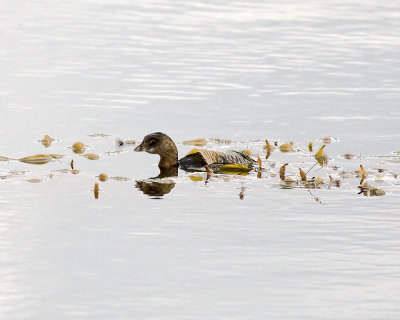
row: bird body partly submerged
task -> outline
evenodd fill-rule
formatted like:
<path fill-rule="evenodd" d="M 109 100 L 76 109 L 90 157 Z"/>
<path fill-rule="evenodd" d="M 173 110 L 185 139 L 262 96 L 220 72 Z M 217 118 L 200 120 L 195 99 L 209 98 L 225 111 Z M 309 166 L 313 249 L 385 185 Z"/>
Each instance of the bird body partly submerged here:
<path fill-rule="evenodd" d="M 244 171 L 249 171 L 253 166 L 255 161 L 245 154 L 237 151 L 232 151 L 222 152 L 206 149 L 195 149 L 191 151 L 185 156 L 178 160 L 178 152 L 175 144 L 170 137 L 160 132 L 156 132 L 148 135 L 144 138 L 141 144 L 135 148 L 135 151 L 145 151 L 149 153 L 160 155 L 159 167 L 161 172 L 176 169 L 180 167 L 185 170 L 191 170 L 195 171 L 202 170 L 207 166 L 215 170 L 219 170 L 224 168 L 228 169 L 240 169 Z"/>

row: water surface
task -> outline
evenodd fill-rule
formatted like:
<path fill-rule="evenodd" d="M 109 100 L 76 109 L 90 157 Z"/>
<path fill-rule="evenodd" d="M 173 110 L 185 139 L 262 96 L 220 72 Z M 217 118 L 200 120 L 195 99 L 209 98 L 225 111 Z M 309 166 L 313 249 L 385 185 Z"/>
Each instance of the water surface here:
<path fill-rule="evenodd" d="M 301 2 L 213 1 L 56 1 L 43 0 L 32 3 L 5 1 L 0 16 L 0 104 L 0 155 L 15 159 L 39 153 L 61 154 L 65 157 L 40 166 L 13 161 L 0 161 L 0 314 L 2 319 L 262 319 L 399 319 L 399 196 L 399 149 L 400 41 L 399 4 L 395 1 L 305 1 Z M 208 143 L 214 150 L 249 149 L 262 158 L 265 171 L 259 180 L 255 171 L 246 176 L 214 175 L 206 181 L 205 175 L 180 172 L 165 196 L 146 195 L 135 186 L 137 181 L 158 175 L 157 156 L 133 152 L 133 146 L 115 147 L 116 138 L 141 140 L 145 134 L 161 130 L 176 140 L 181 156 L 191 148 L 180 143 L 193 138 L 233 139 L 232 145 Z M 329 181 L 329 175 L 342 181 L 339 188 L 327 183 L 315 190 L 297 185 L 287 188 L 279 181 L 278 168 L 288 162 L 287 176 L 298 179 L 298 168 L 309 169 L 315 162 L 312 156 L 327 135 L 336 139 L 325 148 L 330 159 L 328 167 L 309 173 Z M 387 192 L 383 197 L 367 197 L 358 193 L 359 177 L 342 178 L 341 173 L 359 170 L 360 163 L 369 171 L 368 183 Z M 264 138 L 281 143 L 293 141 L 299 152 L 288 154 L 275 152 L 265 160 Z M 85 142 L 101 159 L 92 161 L 74 154 L 70 147 L 77 141 Z M 39 141 L 46 133 L 57 139 L 47 150 Z M 100 183 L 97 176 L 104 172 L 114 178 Z M 346 152 L 358 155 L 349 161 L 341 156 Z M 94 198 L 94 184 L 99 182 L 99 199 Z M 315 146 L 313 153 L 307 151 L 310 140 Z M 70 160 L 79 174 L 71 173 Z M 109 136 L 90 136 L 100 132 Z"/>

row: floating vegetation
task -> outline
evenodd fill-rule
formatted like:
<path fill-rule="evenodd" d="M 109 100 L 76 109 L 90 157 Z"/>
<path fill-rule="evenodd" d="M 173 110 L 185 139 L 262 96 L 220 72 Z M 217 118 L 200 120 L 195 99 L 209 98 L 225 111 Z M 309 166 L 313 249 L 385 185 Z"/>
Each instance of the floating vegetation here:
<path fill-rule="evenodd" d="M 101 174 L 100 173 L 98 177 L 100 181 L 104 182 L 108 180 L 108 175 L 104 173 Z"/>
<path fill-rule="evenodd" d="M 121 147 L 125 145 L 135 145 L 136 143 L 136 141 L 132 139 L 128 139 L 124 140 L 118 138 L 117 140 L 116 138 L 116 145 L 119 147 Z"/>
<path fill-rule="evenodd" d="M 291 142 L 289 143 L 282 144 L 279 146 L 279 150 L 284 153 L 292 152 L 293 151 L 294 143 L 295 142 Z"/>
<path fill-rule="evenodd" d="M 299 169 L 300 176 L 302 181 L 306 181 L 307 179 L 306 173 L 300 168 Z"/>
<path fill-rule="evenodd" d="M 270 144 L 268 140 L 265 140 L 266 145 L 263 147 L 267 150 L 266 159 L 267 159 L 272 155 L 270 154 L 274 151 L 274 147 Z"/>
<path fill-rule="evenodd" d="M 197 182 L 206 180 L 205 179 L 205 178 L 199 175 L 189 175 L 189 177 L 192 181 Z"/>
<path fill-rule="evenodd" d="M 95 183 L 94 188 L 94 195 L 95 199 L 98 199 L 99 195 L 99 187 L 98 183 Z"/>
<path fill-rule="evenodd" d="M 335 140 L 333 138 L 329 136 L 329 137 L 322 138 L 323 143 L 328 144 L 329 144 L 333 141 Z"/>
<path fill-rule="evenodd" d="M 287 163 L 285 164 L 280 167 L 279 174 L 280 178 L 282 181 L 285 180 L 285 176 L 286 166 L 289 164 Z"/>
<path fill-rule="evenodd" d="M 251 156 L 251 151 L 247 149 L 245 149 L 241 151 L 242 153 L 248 156 Z"/>
<path fill-rule="evenodd" d="M 127 181 L 131 180 L 130 178 L 119 176 L 113 176 L 108 178 L 116 181 Z"/>
<path fill-rule="evenodd" d="M 26 157 L 19 159 L 20 163 L 21 162 L 32 164 L 36 164 L 40 165 L 41 164 L 45 164 L 49 162 L 54 159 L 59 159 L 63 157 L 63 155 L 55 154 L 36 154 L 38 155 L 34 155 Z"/>
<path fill-rule="evenodd" d="M 368 174 L 365 170 L 361 164 L 360 165 L 361 178 L 360 185 L 361 185 L 365 179 L 368 175 Z"/>
<path fill-rule="evenodd" d="M 313 143 L 311 142 L 310 141 L 308 146 L 309 152 L 313 152 Z"/>
<path fill-rule="evenodd" d="M 93 153 L 90 153 L 82 155 L 84 157 L 90 160 L 95 160 L 99 159 L 99 155 Z"/>
<path fill-rule="evenodd" d="M 328 158 L 327 154 L 323 152 L 324 149 L 326 145 L 323 145 L 314 156 L 317 162 L 322 166 L 326 166 L 328 163 Z"/>
<path fill-rule="evenodd" d="M 47 148 L 51 145 L 54 140 L 54 139 L 50 137 L 50 136 L 46 134 L 42 140 L 40 140 L 43 146 Z"/>
<path fill-rule="evenodd" d="M 35 178 L 30 179 L 26 180 L 31 183 L 37 183 L 41 182 L 41 179 Z"/>
<path fill-rule="evenodd" d="M 77 142 L 73 144 L 72 147 L 73 152 L 77 154 L 82 154 L 85 150 L 87 147 L 84 143 L 80 142 Z"/>
<path fill-rule="evenodd" d="M 242 185 L 241 190 L 239 194 L 240 201 L 241 200 L 243 200 L 245 195 L 245 186 L 244 188 Z"/>
<path fill-rule="evenodd" d="M 382 189 L 375 188 L 371 186 L 366 182 L 365 182 L 357 188 L 361 189 L 359 190 L 361 191 L 357 194 L 362 194 L 365 196 L 382 196 L 386 194 L 386 192 Z"/>
<path fill-rule="evenodd" d="M 218 173 L 229 174 L 246 174 L 252 169 L 248 167 L 248 166 L 240 164 L 227 164 L 220 166 L 214 170 L 214 171 Z"/>
<path fill-rule="evenodd" d="M 355 154 L 350 153 L 346 153 L 342 155 L 344 157 L 342 158 L 348 159 L 352 159 L 357 156 L 353 155 Z"/>
<path fill-rule="evenodd" d="M 233 141 L 229 139 L 213 138 L 209 140 L 211 141 L 209 142 L 212 142 L 216 144 L 222 144 L 227 145 L 232 144 Z"/>
<path fill-rule="evenodd" d="M 72 159 L 70 163 L 71 170 L 72 169 L 74 169 L 74 160 Z"/>
<path fill-rule="evenodd" d="M 10 159 L 6 157 L 0 156 L 0 161 L 9 161 Z"/>
<path fill-rule="evenodd" d="M 182 142 L 183 145 L 187 145 L 200 146 L 205 146 L 207 144 L 207 140 L 205 139 L 200 138 L 200 139 L 189 140 L 185 141 Z"/>
<path fill-rule="evenodd" d="M 109 134 L 99 133 L 92 133 L 94 134 L 90 134 L 87 136 L 94 137 L 106 137 L 110 136 Z"/>

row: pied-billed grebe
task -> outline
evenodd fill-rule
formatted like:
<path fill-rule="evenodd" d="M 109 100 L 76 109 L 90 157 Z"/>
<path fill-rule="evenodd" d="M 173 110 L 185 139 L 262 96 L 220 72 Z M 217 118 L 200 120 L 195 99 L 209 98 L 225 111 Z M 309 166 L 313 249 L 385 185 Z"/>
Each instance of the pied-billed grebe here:
<path fill-rule="evenodd" d="M 156 132 L 145 136 L 141 144 L 135 148 L 135 151 L 145 151 L 152 154 L 156 154 L 160 155 L 159 167 L 162 172 L 171 169 L 180 167 L 185 170 L 202 170 L 206 165 L 214 169 L 217 169 L 225 165 L 241 165 L 251 169 L 255 161 L 245 154 L 240 152 L 234 151 L 220 152 L 212 150 L 205 150 L 195 149 L 190 152 L 184 157 L 178 160 L 178 152 L 175 144 L 170 137 L 165 134 L 160 132 Z"/>

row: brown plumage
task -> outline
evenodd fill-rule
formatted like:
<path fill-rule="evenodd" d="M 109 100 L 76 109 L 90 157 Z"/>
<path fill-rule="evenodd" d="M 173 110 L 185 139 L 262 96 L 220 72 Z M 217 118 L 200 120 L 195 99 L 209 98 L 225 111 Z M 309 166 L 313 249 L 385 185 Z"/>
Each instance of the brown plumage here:
<path fill-rule="evenodd" d="M 255 162 L 255 161 L 248 156 L 240 152 L 234 151 L 220 152 L 212 150 L 199 149 L 195 149 L 190 152 L 184 157 L 178 160 L 178 152 L 175 144 L 170 137 L 165 134 L 160 132 L 156 132 L 145 136 L 141 144 L 135 148 L 135 151 L 145 151 L 152 154 L 159 154 L 160 156 L 159 167 L 162 173 L 172 169 L 176 170 L 179 166 L 185 170 L 202 170 L 207 165 L 216 168 L 222 165 L 233 164 L 244 165 L 251 168 Z"/>

